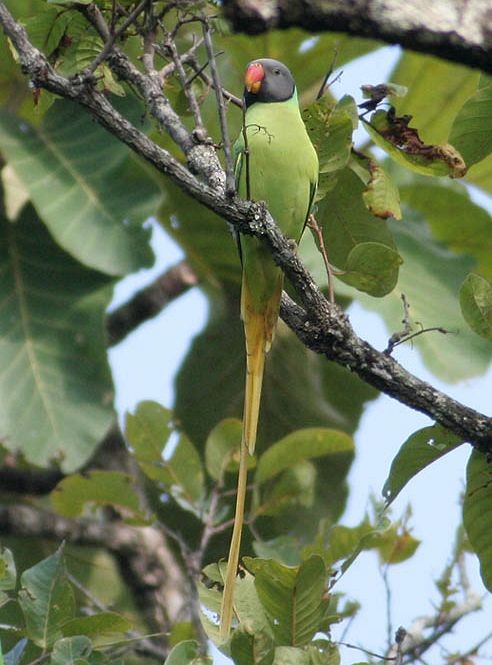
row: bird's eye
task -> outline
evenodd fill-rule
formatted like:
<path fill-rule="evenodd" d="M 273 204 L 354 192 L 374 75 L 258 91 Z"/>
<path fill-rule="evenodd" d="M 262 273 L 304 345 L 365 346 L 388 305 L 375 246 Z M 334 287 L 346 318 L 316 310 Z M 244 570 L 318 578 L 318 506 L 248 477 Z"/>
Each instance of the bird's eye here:
<path fill-rule="evenodd" d="M 274 70 L 274 74 L 276 75 L 280 75 L 281 71 L 280 73 L 280 68 L 279 70 L 278 68 Z"/>

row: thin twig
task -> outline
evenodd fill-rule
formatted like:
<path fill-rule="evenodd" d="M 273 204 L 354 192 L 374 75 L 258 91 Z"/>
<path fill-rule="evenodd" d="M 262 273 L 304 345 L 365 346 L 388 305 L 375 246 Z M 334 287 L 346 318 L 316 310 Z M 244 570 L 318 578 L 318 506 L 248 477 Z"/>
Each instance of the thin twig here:
<path fill-rule="evenodd" d="M 308 218 L 307 225 L 311 230 L 315 238 L 318 242 L 318 248 L 323 258 L 328 279 L 328 284 L 329 300 L 331 303 L 335 303 L 334 287 L 334 272 L 329 260 L 321 228 L 318 224 L 314 214 L 311 213 Z"/>
<path fill-rule="evenodd" d="M 200 137 L 204 138 L 205 132 L 200 108 L 192 87 L 188 80 L 182 61 L 173 38 L 169 33 L 165 43 L 165 47 L 169 52 L 180 80 L 182 88 L 187 100 L 195 122 L 195 131 L 198 132 Z"/>
<path fill-rule="evenodd" d="M 222 138 L 225 162 L 226 182 L 226 196 L 232 196 L 235 194 L 235 182 L 234 169 L 231 146 L 227 123 L 226 110 L 222 88 L 215 57 L 211 35 L 211 31 L 208 18 L 204 15 L 202 25 L 203 35 L 212 77 L 213 85 L 217 102 L 220 128 Z"/>
<path fill-rule="evenodd" d="M 194 75 L 189 80 L 190 83 L 194 78 L 198 77 L 203 80 L 206 85 L 215 90 L 215 85 L 211 77 L 204 71 L 208 65 L 208 61 L 203 65 L 199 66 L 196 61 L 191 60 L 190 65 L 195 71 Z M 243 108 L 243 103 L 241 99 L 228 90 L 222 86 L 222 94 L 225 99 L 241 109 Z"/>
<path fill-rule="evenodd" d="M 184 53 L 180 57 L 181 63 L 189 65 L 193 68 L 196 66 L 196 52 L 203 43 L 203 38 L 195 39 L 193 45 Z M 161 84 L 164 85 L 165 80 L 173 74 L 176 70 L 175 63 L 171 61 L 166 63 L 158 72 L 158 74 Z M 154 43 L 154 48 L 158 54 L 167 59 L 169 55 L 166 51 L 165 47 L 158 43 Z M 194 79 L 194 77 L 187 79 L 187 84 L 190 85 Z"/>
<path fill-rule="evenodd" d="M 338 55 L 338 51 L 335 47 L 332 61 L 328 70 L 326 74 L 323 79 L 323 80 L 316 97 L 316 102 L 322 97 L 324 93 L 326 88 L 330 86 L 340 78 L 343 72 L 339 72 L 332 82 L 328 82 L 331 75 L 333 73 Z"/>
<path fill-rule="evenodd" d="M 386 564 L 381 571 L 381 574 L 385 591 L 386 611 L 386 619 L 387 641 L 387 647 L 388 651 L 391 647 L 393 642 L 393 629 L 392 620 L 391 587 L 388 578 L 389 568 L 389 564 Z"/>
<path fill-rule="evenodd" d="M 114 31 L 114 12 L 112 15 L 111 24 L 106 42 L 103 48 L 94 59 L 90 65 L 84 70 L 84 75 L 88 76 L 94 72 L 97 68 L 109 55 L 117 39 L 126 31 L 129 26 L 133 24 L 145 8 L 148 3 L 148 0 L 142 0 L 137 6 L 128 16 L 118 30 Z"/>
<path fill-rule="evenodd" d="M 384 661 L 395 661 L 395 657 L 389 657 L 382 655 L 376 653 L 354 644 L 349 643 L 341 641 L 336 641 L 334 644 L 344 646 L 348 648 L 360 651 L 365 654 L 371 656 L 378 658 Z"/>

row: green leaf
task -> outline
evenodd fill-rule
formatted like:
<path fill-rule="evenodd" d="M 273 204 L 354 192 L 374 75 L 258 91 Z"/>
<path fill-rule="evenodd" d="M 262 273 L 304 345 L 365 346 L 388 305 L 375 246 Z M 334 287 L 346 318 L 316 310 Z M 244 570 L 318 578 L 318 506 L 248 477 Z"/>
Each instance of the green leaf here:
<path fill-rule="evenodd" d="M 489 120 L 492 116 L 492 83 L 478 88 L 475 94 L 469 98 L 458 113 L 451 129 L 449 140 L 462 155 L 467 165 L 470 166 L 482 160 L 492 152 L 492 124 Z"/>
<path fill-rule="evenodd" d="M 127 412 L 125 418 L 125 433 L 140 464 L 148 465 L 161 464 L 162 460 L 162 454 L 174 429 L 172 412 L 156 402 L 151 400 L 139 402 L 134 415 Z"/>
<path fill-rule="evenodd" d="M 307 428 L 292 433 L 269 447 L 267 451 L 262 454 L 258 462 L 255 481 L 261 484 L 277 475 L 286 469 L 304 460 L 326 456 L 353 455 L 354 445 L 352 438 L 344 432 L 322 428 Z"/>
<path fill-rule="evenodd" d="M 249 633 L 244 627 L 240 627 L 234 631 L 231 642 L 231 657 L 236 665 L 272 665 L 274 658 L 274 648 L 273 641 L 270 635 L 260 632 Z"/>
<path fill-rule="evenodd" d="M 308 653 L 303 649 L 294 647 L 280 646 L 275 649 L 275 654 L 274 665 L 310 665 L 311 661 Z"/>
<path fill-rule="evenodd" d="M 210 432 L 205 445 L 205 462 L 208 473 L 214 480 L 221 480 L 225 471 L 228 469 L 233 461 L 237 462 L 237 460 L 242 433 L 242 421 L 233 418 L 230 418 L 220 421 L 217 426 Z M 237 470 L 237 464 L 233 466 Z"/>
<path fill-rule="evenodd" d="M 5 111 L 0 111 L 0 149 L 25 185 L 40 216 L 57 242 L 81 263 L 111 275 L 121 275 L 151 264 L 153 258 L 149 243 L 150 232 L 142 227 L 142 223 L 156 210 L 160 194 L 144 169 L 128 153 L 126 147 L 91 120 L 90 116 L 69 101 L 58 101 L 51 108 L 38 128 L 27 125 Z"/>
<path fill-rule="evenodd" d="M 253 548 L 255 553 L 259 558 L 270 559 L 275 559 L 286 565 L 294 566 L 300 564 L 299 543 L 297 539 L 290 535 L 284 535 L 268 540 L 257 540 L 253 542 Z"/>
<path fill-rule="evenodd" d="M 51 55 L 59 46 L 62 39 L 65 33 L 67 26 L 72 18 L 70 12 L 62 11 L 55 7 L 46 7 L 43 12 L 38 12 L 26 21 L 25 27 L 28 33 L 31 43 L 40 50 L 47 56 Z"/>
<path fill-rule="evenodd" d="M 448 176 L 453 178 L 462 177 L 466 174 L 466 165 L 460 153 L 450 144 L 431 145 L 423 143 L 416 128 L 409 126 L 407 117 L 394 117 L 387 111 L 379 110 L 372 114 L 370 122 L 363 120 L 364 127 L 376 145 L 386 152 L 394 161 L 417 173 L 430 176 Z"/>
<path fill-rule="evenodd" d="M 374 217 L 367 209 L 363 199 L 365 185 L 351 169 L 348 168 L 340 172 L 336 186 L 318 204 L 317 218 L 322 229 L 325 246 L 328 248 L 330 261 L 341 270 L 348 271 L 353 267 L 357 269 L 362 261 L 362 268 L 366 262 L 363 258 L 366 251 L 385 253 L 385 263 L 379 268 L 378 264 L 371 267 L 369 275 L 366 266 L 361 274 L 353 273 L 348 279 L 360 289 L 374 288 L 374 294 L 389 291 L 394 287 L 398 274 L 396 248 L 391 234 L 388 229 L 386 221 Z M 386 247 L 389 251 L 369 245 L 356 251 L 349 263 L 350 254 L 359 244 L 376 244 Z"/>
<path fill-rule="evenodd" d="M 300 461 L 286 469 L 268 491 L 262 495 L 260 504 L 254 512 L 258 515 L 276 515 L 295 506 L 301 506 L 305 508 L 310 508 L 313 504 L 315 497 L 317 474 L 315 466 L 311 463 L 307 461 Z"/>
<path fill-rule="evenodd" d="M 339 651 L 336 645 L 326 641 L 327 640 L 316 640 L 314 644 L 309 645 L 307 650 L 310 658 L 310 665 L 340 665 L 340 656 Z"/>
<path fill-rule="evenodd" d="M 114 416 L 111 406 L 112 386 L 107 361 L 104 328 L 105 310 L 110 299 L 109 280 L 101 274 L 85 269 L 58 248 L 35 214 L 29 205 L 14 225 L 0 218 L 0 269 L 2 276 L 0 283 L 0 402 L 0 429 L 6 449 L 22 453 L 29 463 L 45 467 L 57 459 L 67 474 L 87 461 L 107 430 Z"/>
<path fill-rule="evenodd" d="M 270 640 L 273 638 L 273 632 L 264 608 L 260 601 L 255 583 L 255 578 L 249 571 L 243 571 L 243 574 L 237 577 L 235 582 L 234 603 L 235 612 L 241 626 L 250 633 L 256 636 L 262 635 Z M 261 638 L 260 642 L 264 643 L 264 639 Z"/>
<path fill-rule="evenodd" d="M 62 626 L 73 618 L 75 607 L 73 591 L 67 579 L 63 554 L 63 548 L 59 548 L 54 554 L 27 570 L 21 576 L 21 589 L 19 593 L 19 602 L 25 617 L 26 625 L 26 635 L 36 644 L 44 649 L 50 648 L 56 641 L 62 637 Z"/>
<path fill-rule="evenodd" d="M 418 473 L 432 463 L 461 445 L 463 441 L 443 427 L 437 424 L 417 430 L 404 443 L 393 460 L 388 477 L 384 485 L 382 493 L 386 500 L 387 505 L 391 504 L 408 482 Z"/>
<path fill-rule="evenodd" d="M 463 315 L 470 328 L 479 335 L 491 341 L 492 341 L 492 284 L 486 279 L 477 274 L 471 273 L 467 277 L 463 283 L 460 292 L 460 304 Z"/>
<path fill-rule="evenodd" d="M 57 641 L 53 646 L 50 662 L 50 665 L 88 665 L 86 658 L 91 654 L 92 648 L 92 644 L 88 637 L 82 635 L 78 635 L 73 637 L 63 638 Z"/>
<path fill-rule="evenodd" d="M 81 617 L 77 617 L 64 624 L 62 631 L 65 637 L 80 635 L 88 636 L 92 638 L 98 638 L 116 634 L 123 634 L 132 629 L 133 625 L 127 618 L 119 614 L 112 612 L 100 612 L 93 615 Z"/>
<path fill-rule="evenodd" d="M 15 563 L 11 550 L 4 547 L 0 547 L 0 591 L 8 591 L 16 588 L 17 575 Z"/>
<path fill-rule="evenodd" d="M 372 215 L 385 219 L 392 217 L 396 219 L 401 219 L 400 198 L 398 189 L 394 181 L 388 173 L 378 163 L 364 155 L 358 154 L 354 154 L 349 165 L 365 184 L 366 188 L 362 195 L 363 200 L 367 208 Z"/>
<path fill-rule="evenodd" d="M 185 509 L 198 510 L 198 505 L 203 498 L 205 493 L 203 467 L 200 457 L 194 446 L 186 436 L 181 434 L 177 443 L 170 457 L 166 460 L 162 456 L 171 431 L 169 426 L 171 415 L 169 411 L 155 402 L 147 401 L 139 404 L 134 415 L 126 414 L 126 437 L 135 451 L 135 457 L 142 471 L 150 478 L 162 484 Z"/>
<path fill-rule="evenodd" d="M 208 657 L 200 655 L 200 648 L 198 643 L 194 640 L 185 640 L 174 647 L 169 654 L 165 661 L 165 665 L 212 665 L 212 659 Z"/>
<path fill-rule="evenodd" d="M 477 555 L 480 563 L 480 573 L 485 586 L 492 593 L 492 530 L 490 526 L 492 519 L 492 467 L 486 455 L 473 449 L 467 465 L 466 488 L 463 506 L 463 521 L 470 543 Z"/>
<path fill-rule="evenodd" d="M 381 535 L 377 543 L 377 547 L 381 560 L 384 564 L 391 565 L 397 564 L 408 560 L 415 552 L 419 546 L 421 541 L 415 538 L 405 529 L 401 530 L 397 525 L 393 525 Z"/>
<path fill-rule="evenodd" d="M 303 118 L 312 142 L 318 155 L 320 173 L 331 173 L 344 168 L 348 161 L 351 153 L 352 139 L 352 134 L 358 123 L 357 110 L 354 99 L 349 96 L 344 96 L 334 107 L 325 97 L 316 102 L 303 112 Z"/>
<path fill-rule="evenodd" d="M 346 272 L 338 276 L 340 280 L 375 297 L 382 297 L 391 292 L 397 283 L 399 270 L 402 260 L 397 251 L 383 244 L 374 242 L 365 242 L 357 245 L 351 250 L 347 258 Z"/>
<path fill-rule="evenodd" d="M 354 527 L 349 527 L 342 525 L 336 525 L 330 529 L 329 536 L 328 547 L 324 548 L 323 557 L 326 565 L 331 567 L 337 561 L 347 558 L 354 552 L 361 542 L 363 538 L 370 533 L 374 533 L 374 528 L 366 518 L 362 523 Z M 303 552 L 306 556 L 313 548 L 307 546 Z"/>
<path fill-rule="evenodd" d="M 377 311 L 384 319 L 391 334 L 401 326 L 402 310 L 401 297 L 404 293 L 408 302 L 411 322 L 418 323 L 413 329 L 440 327 L 449 332 L 445 335 L 432 330 L 412 339 L 413 346 L 421 352 L 424 363 L 437 376 L 445 381 L 452 382 L 483 373 L 490 364 L 490 343 L 470 331 L 460 312 L 458 295 L 461 284 L 472 267 L 471 260 L 453 255 L 433 240 L 424 225 L 413 219 L 411 224 L 390 223 L 399 251 L 403 259 L 398 284 L 389 296 L 377 302 L 361 293 L 356 296 L 365 308 Z"/>
<path fill-rule="evenodd" d="M 326 569 L 320 556 L 311 556 L 298 567 L 287 567 L 274 560 L 253 559 L 248 557 L 244 559 L 245 566 L 255 575 L 255 586 L 260 600 L 267 613 L 275 638 L 276 644 L 283 645 L 302 646 L 308 643 L 319 629 L 323 615 L 325 602 L 322 598 L 326 588 Z"/>
<path fill-rule="evenodd" d="M 93 504 L 97 507 L 108 505 L 115 506 L 118 510 L 129 511 L 132 516 L 141 518 L 139 507 L 139 499 L 132 485 L 133 480 L 130 475 L 116 471 L 94 470 L 84 475 L 77 474 L 69 476 L 60 481 L 51 494 L 51 502 L 55 510 L 62 516 L 75 518 L 82 515 L 87 504 Z"/>
<path fill-rule="evenodd" d="M 412 179 L 412 184 L 404 184 L 400 189 L 402 200 L 406 207 L 416 212 L 425 219 L 431 228 L 433 236 L 456 253 L 466 254 L 475 258 L 478 262 L 477 269 L 487 277 L 492 278 L 492 237 L 490 232 L 492 218 L 489 212 L 471 200 L 468 192 L 463 185 L 452 182 L 452 186 L 429 183 L 427 179 L 417 177 Z"/>

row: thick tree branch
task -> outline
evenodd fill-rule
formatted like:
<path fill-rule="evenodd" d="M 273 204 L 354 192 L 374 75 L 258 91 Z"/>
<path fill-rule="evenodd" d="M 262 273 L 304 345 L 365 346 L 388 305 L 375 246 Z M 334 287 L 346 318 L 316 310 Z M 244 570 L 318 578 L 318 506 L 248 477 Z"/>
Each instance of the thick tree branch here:
<path fill-rule="evenodd" d="M 255 34 L 278 28 L 299 27 L 318 33 L 322 31 L 340 31 L 356 36 L 382 40 L 391 44 L 399 44 L 403 47 L 481 69 L 486 72 L 492 72 L 492 7 L 489 0 L 405 0 L 268 0 L 229 0 L 225 4 L 225 12 L 235 30 Z"/>
<path fill-rule="evenodd" d="M 184 259 L 167 270 L 148 286 L 137 292 L 131 299 L 109 314 L 106 323 L 106 327 L 109 347 L 117 344 L 142 323 L 158 314 L 168 303 L 181 295 L 197 283 L 197 276 L 188 263 Z"/>
<path fill-rule="evenodd" d="M 492 419 L 457 402 L 409 373 L 389 356 L 378 351 L 356 336 L 343 312 L 327 301 L 263 205 L 226 197 L 223 172 L 219 169 L 217 159 L 208 146 L 197 146 L 187 149 L 188 168 L 138 130 L 114 109 L 109 100 L 90 86 L 67 80 L 55 72 L 40 52 L 31 45 L 24 30 L 13 18 L 0 0 L 0 22 L 18 52 L 23 69 L 37 85 L 81 104 L 109 131 L 161 172 L 166 174 L 188 194 L 218 214 L 234 226 L 237 231 L 262 238 L 269 248 L 274 259 L 283 270 L 295 288 L 302 307 L 284 298 L 282 315 L 307 346 L 355 372 L 367 382 L 410 407 L 424 413 L 483 451 L 492 452 Z M 152 90 L 153 82 L 144 77 L 139 84 Z M 205 182 L 197 177 L 194 173 L 199 173 Z M 146 99 L 153 96 L 149 91 Z"/>

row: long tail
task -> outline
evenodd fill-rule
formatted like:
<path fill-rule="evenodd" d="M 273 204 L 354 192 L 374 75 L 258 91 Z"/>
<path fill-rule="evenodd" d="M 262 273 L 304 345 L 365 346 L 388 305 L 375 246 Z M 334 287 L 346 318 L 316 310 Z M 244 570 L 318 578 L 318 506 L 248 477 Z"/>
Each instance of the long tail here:
<path fill-rule="evenodd" d="M 245 280 L 243 280 L 241 310 L 245 331 L 247 359 L 247 365 L 242 439 L 241 443 L 235 515 L 223 593 L 221 612 L 220 637 L 227 640 L 232 622 L 235 580 L 238 567 L 244 515 L 247 479 L 248 455 L 253 455 L 255 447 L 265 361 L 265 356 L 271 345 L 275 330 L 282 287 L 282 281 L 280 277 L 278 286 L 264 311 L 259 313 L 252 308 L 249 291 Z"/>
<path fill-rule="evenodd" d="M 245 444 L 241 441 L 240 458 L 236 502 L 235 516 L 232 536 L 230 546 L 221 608 L 220 623 L 220 638 L 225 641 L 229 635 L 233 613 L 234 589 L 239 559 L 246 493 L 248 458 L 248 451 Z"/>

